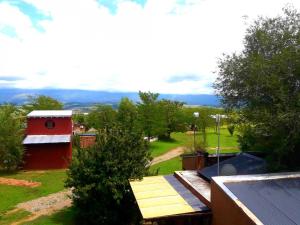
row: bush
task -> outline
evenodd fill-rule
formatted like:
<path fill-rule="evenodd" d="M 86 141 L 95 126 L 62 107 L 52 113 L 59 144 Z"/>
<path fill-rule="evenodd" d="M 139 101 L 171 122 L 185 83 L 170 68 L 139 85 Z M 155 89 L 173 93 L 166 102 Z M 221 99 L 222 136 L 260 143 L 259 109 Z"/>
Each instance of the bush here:
<path fill-rule="evenodd" d="M 18 113 L 16 108 L 11 105 L 5 105 L 0 107 L 0 169 L 11 170 L 17 169 L 18 165 L 22 162 L 23 154 L 23 147 L 22 143 L 23 137 L 23 131 L 22 127 L 21 118 Z"/>
<path fill-rule="evenodd" d="M 72 140 L 72 147 L 77 149 L 80 148 L 80 136 L 78 134 L 74 134 L 76 135 L 73 135 Z"/>
<path fill-rule="evenodd" d="M 125 130 L 117 126 L 114 126 L 108 129 L 103 130 L 98 134 L 95 146 L 88 149 L 79 149 L 74 156 L 68 172 L 68 177 L 66 183 L 66 187 L 73 187 L 73 203 L 77 210 L 78 221 L 82 224 L 132 224 L 138 214 L 135 204 L 133 196 L 130 190 L 129 179 L 141 179 L 148 171 L 147 167 L 150 156 L 147 144 L 143 139 L 142 133 Z"/>

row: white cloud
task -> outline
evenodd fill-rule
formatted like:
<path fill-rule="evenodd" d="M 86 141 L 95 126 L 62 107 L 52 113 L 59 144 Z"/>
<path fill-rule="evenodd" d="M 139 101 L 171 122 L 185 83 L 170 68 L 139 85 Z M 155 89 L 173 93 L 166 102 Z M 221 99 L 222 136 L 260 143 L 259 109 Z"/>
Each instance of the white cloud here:
<path fill-rule="evenodd" d="M 99 6 L 95 0 L 73 0 L 53 1 L 25 0 L 52 17 L 51 21 L 46 20 L 39 22 L 46 32 L 41 33 L 33 28 L 29 17 L 16 8 L 6 3 L 0 3 L 0 26 L 8 25 L 15 28 L 18 38 L 12 38 L 0 33 L 0 76 L 21 76 L 26 79 L 15 82 L 15 86 L 25 88 L 39 88 L 48 87 L 130 91 L 147 90 L 163 93 L 210 93 L 214 91 L 207 86 L 215 80 L 216 60 L 224 52 L 228 53 L 241 50 L 246 27 L 243 16 L 248 14 L 250 24 L 258 15 L 273 16 L 281 13 L 281 9 L 287 1 L 283 0 L 192 0 L 186 1 L 186 5 L 178 4 L 176 0 L 149 0 L 144 7 L 133 2 L 123 1 L 119 3 L 117 13 L 113 16 L 107 8 Z M 179 74 L 193 74 L 200 77 L 198 81 L 185 81 L 173 83 L 167 82 L 170 78 Z M 293 0 L 295 8 L 300 8 L 300 1 Z"/>

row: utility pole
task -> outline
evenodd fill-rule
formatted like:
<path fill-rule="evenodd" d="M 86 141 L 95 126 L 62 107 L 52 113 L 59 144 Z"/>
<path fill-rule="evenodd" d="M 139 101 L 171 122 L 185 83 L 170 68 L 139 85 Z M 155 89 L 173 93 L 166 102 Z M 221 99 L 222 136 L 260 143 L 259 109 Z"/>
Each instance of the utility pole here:
<path fill-rule="evenodd" d="M 221 118 L 227 118 L 227 116 L 225 115 L 215 114 L 217 115 L 210 115 L 211 117 L 215 119 L 216 123 L 216 129 L 218 138 L 217 155 L 217 173 L 219 177 L 220 174 L 220 164 L 219 166 L 220 162 L 220 126 Z"/>
<path fill-rule="evenodd" d="M 193 129 L 194 127 L 193 131 L 194 129 L 194 151 L 196 151 L 196 121 L 199 116 L 199 112 L 194 112 L 193 115 L 195 119 L 194 125 Z"/>
<path fill-rule="evenodd" d="M 218 140 L 217 155 L 217 164 L 218 170 L 217 168 L 218 172 L 218 177 L 220 174 L 220 164 L 219 166 L 220 160 L 220 125 L 221 115 L 219 114 L 216 115 L 217 130 Z"/>

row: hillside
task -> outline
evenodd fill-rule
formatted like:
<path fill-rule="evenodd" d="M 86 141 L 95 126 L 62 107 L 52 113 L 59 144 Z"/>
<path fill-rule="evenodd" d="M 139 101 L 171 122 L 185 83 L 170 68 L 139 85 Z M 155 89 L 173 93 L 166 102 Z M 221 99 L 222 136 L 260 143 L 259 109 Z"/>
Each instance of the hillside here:
<path fill-rule="evenodd" d="M 118 92 L 96 91 L 70 89 L 23 89 L 5 88 L 0 90 L 0 104 L 5 103 L 21 104 L 26 103 L 27 97 L 30 95 L 45 95 L 50 96 L 57 99 L 65 104 L 70 108 L 70 106 L 79 107 L 83 107 L 91 105 L 97 103 L 117 105 L 121 98 L 127 97 L 135 102 L 139 101 L 138 93 L 130 92 Z M 181 101 L 188 105 L 195 105 L 218 106 L 220 104 L 218 99 L 215 95 L 201 94 L 194 95 L 188 94 L 189 95 L 171 94 L 161 94 L 159 98 Z"/>

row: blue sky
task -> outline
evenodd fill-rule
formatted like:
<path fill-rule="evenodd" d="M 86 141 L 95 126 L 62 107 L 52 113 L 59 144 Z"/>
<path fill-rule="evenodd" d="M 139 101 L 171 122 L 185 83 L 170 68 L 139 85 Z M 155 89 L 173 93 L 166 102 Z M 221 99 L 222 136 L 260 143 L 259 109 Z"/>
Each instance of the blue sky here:
<path fill-rule="evenodd" d="M 259 16 L 275 16 L 281 13 L 281 8 L 288 3 L 293 4 L 295 8 L 300 9 L 300 0 L 294 0 L 194 0 L 63 0 L 59 1 L 47 0 L 0 0 L 0 87 L 30 88 L 61 88 L 114 91 L 147 91 L 184 94 L 213 93 L 212 85 L 217 75 L 217 59 L 225 53 L 241 52 L 246 28 Z"/>
<path fill-rule="evenodd" d="M 110 13 L 115 14 L 113 15 L 117 14 L 118 8 L 118 3 L 121 1 L 115 0 L 98 0 L 98 3 L 103 6 L 107 7 L 109 9 Z M 131 0 L 131 1 L 140 5 L 143 6 L 146 4 L 147 0 Z"/>
<path fill-rule="evenodd" d="M 7 3 L 12 6 L 15 7 L 19 10 L 30 19 L 33 27 L 39 31 L 42 32 L 44 31 L 43 27 L 39 25 L 39 22 L 45 20 L 51 20 L 51 16 L 46 14 L 45 14 L 39 10 L 32 4 L 25 2 L 27 1 L 17 0 L 0 0 L 0 3 Z M 14 36 L 14 35 L 15 34 L 11 35 Z"/>

